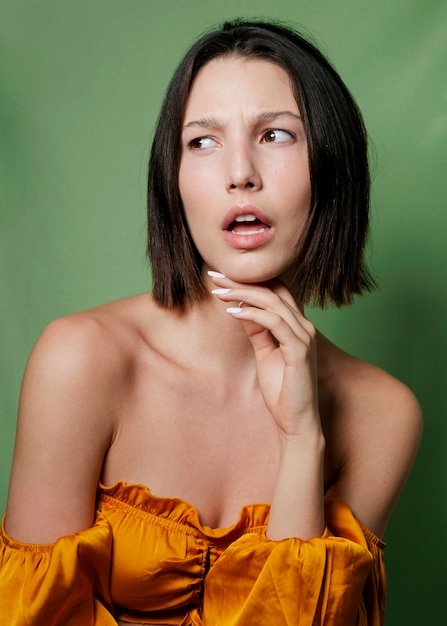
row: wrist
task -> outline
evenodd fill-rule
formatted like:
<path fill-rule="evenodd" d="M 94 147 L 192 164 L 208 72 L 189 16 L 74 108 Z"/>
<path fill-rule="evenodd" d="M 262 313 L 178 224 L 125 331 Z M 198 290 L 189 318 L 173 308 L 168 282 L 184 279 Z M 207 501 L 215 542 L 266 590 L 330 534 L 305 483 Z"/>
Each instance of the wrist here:
<path fill-rule="evenodd" d="M 279 436 L 281 457 L 291 454 L 294 455 L 298 454 L 301 456 L 307 453 L 317 455 L 319 454 L 324 455 L 326 444 L 326 440 L 320 424 L 312 426 L 298 434 L 291 434 L 280 432 Z"/>
<path fill-rule="evenodd" d="M 310 436 L 288 437 L 282 441 L 278 475 L 273 495 L 269 522 L 267 532 L 267 538 L 277 540 L 288 537 L 298 537 L 304 540 L 321 536 L 324 529 L 324 463 L 325 439 L 321 432 L 307 434 Z"/>

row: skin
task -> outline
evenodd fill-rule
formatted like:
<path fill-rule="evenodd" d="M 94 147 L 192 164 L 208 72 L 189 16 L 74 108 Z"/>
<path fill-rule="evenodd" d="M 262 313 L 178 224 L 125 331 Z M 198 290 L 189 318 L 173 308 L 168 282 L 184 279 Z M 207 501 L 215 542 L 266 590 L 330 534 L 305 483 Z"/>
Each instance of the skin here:
<path fill-rule="evenodd" d="M 288 76 L 283 69 L 269 62 L 234 58 L 213 60 L 199 72 L 187 103 L 182 134 L 182 155 L 179 174 L 179 186 L 190 231 L 204 261 L 204 269 L 215 269 L 240 282 L 260 282 L 279 276 L 294 263 L 295 248 L 309 209 L 311 190 L 306 137 L 299 109 L 291 90 Z M 240 249 L 230 246 L 222 235 L 221 225 L 229 209 L 236 205 L 245 206 L 255 204 L 265 214 L 275 234 L 267 245 L 252 249 Z"/>
<path fill-rule="evenodd" d="M 310 323 L 287 289 L 287 275 L 293 260 L 293 250 L 308 209 L 310 189 L 306 144 L 297 106 L 285 71 L 270 62 L 231 57 L 210 62 L 197 76 L 185 112 L 179 185 L 189 226 L 204 261 L 204 278 L 210 290 L 210 299 L 180 311 L 163 311 L 147 293 L 54 321 L 45 330 L 32 353 L 24 377 L 6 523 L 7 532 L 18 541 L 48 543 L 93 525 L 97 480 L 109 485 L 119 480 L 147 485 L 156 495 L 182 498 L 196 505 L 203 525 L 226 528 L 237 519 L 241 506 L 258 501 L 272 504 L 267 536 L 272 539 L 320 536 L 324 528 L 323 495 L 339 496 L 348 502 L 357 518 L 381 536 L 416 455 L 422 429 L 419 405 L 411 392 L 399 381 L 372 365 L 348 355 L 323 337 Z M 260 206 L 273 226 L 273 237 L 264 245 L 250 249 L 235 248 L 223 238 L 222 221 L 230 208 L 240 203 Z M 218 277 L 207 274 L 209 269 L 223 273 Z"/>

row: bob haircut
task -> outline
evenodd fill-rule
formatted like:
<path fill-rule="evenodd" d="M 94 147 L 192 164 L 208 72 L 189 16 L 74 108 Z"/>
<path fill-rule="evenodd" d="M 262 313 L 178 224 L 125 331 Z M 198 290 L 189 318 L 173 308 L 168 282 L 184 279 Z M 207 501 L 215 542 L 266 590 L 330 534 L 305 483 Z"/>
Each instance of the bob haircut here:
<path fill-rule="evenodd" d="M 210 297 L 201 277 L 202 260 L 187 227 L 178 185 L 178 177 L 181 154 L 181 135 L 185 106 L 195 78 L 202 67 L 216 58 L 235 55 L 245 58 L 266 60 L 275 63 L 287 71 L 302 117 L 308 145 L 311 186 L 310 210 L 297 246 L 295 270 L 291 286 L 292 295 L 301 303 L 313 303 L 321 307 L 331 302 L 339 306 L 351 303 L 354 295 L 373 288 L 374 282 L 363 261 L 368 225 L 370 180 L 367 153 L 367 137 L 361 114 L 349 91 L 337 73 L 316 47 L 295 31 L 279 23 L 238 20 L 224 23 L 222 27 L 201 37 L 188 51 L 178 66 L 168 87 L 157 124 L 149 164 L 148 195 L 148 255 L 152 266 L 154 299 L 164 308 L 180 307 Z"/>

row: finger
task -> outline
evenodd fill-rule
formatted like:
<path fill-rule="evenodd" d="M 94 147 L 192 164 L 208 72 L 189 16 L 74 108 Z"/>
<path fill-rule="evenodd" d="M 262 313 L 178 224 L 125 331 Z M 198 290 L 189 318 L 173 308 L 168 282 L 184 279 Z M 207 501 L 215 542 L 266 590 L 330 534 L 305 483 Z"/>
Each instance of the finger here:
<path fill-rule="evenodd" d="M 232 288 L 227 287 L 215 289 L 211 292 L 224 302 L 243 302 L 243 306 L 230 307 L 230 313 L 238 313 L 238 309 L 250 307 L 254 307 L 275 313 L 284 319 L 288 325 L 292 328 L 293 332 L 303 340 L 308 340 L 309 336 L 312 332 L 313 327 L 297 308 L 293 308 L 276 293 L 269 288 L 257 285 L 253 286 L 245 286 Z"/>
<path fill-rule="evenodd" d="M 254 321 L 246 320 L 241 320 L 241 323 L 247 336 L 251 343 L 257 359 L 262 359 L 270 354 L 280 346 L 268 329 L 265 328 Z"/>
<path fill-rule="evenodd" d="M 234 317 L 244 322 L 250 322 L 250 324 L 246 324 L 245 329 L 250 340 L 256 352 L 265 352 L 269 353 L 277 347 L 269 334 L 278 342 L 279 347 L 282 351 L 285 363 L 292 366 L 295 366 L 312 353 L 312 343 L 315 336 L 311 333 L 304 333 L 298 334 L 282 316 L 276 313 L 255 307 L 245 305 L 241 308 L 237 308 L 231 307 L 228 312 Z"/>
<path fill-rule="evenodd" d="M 290 292 L 283 282 L 276 278 L 272 283 L 272 289 L 291 309 L 299 320 L 302 325 L 312 334 L 314 330 L 313 324 L 308 320 L 303 311 L 297 303 L 295 299 Z"/>
<path fill-rule="evenodd" d="M 288 289 L 280 279 L 273 279 L 263 284 L 253 284 L 239 283 L 230 279 L 221 273 L 213 271 L 208 271 L 208 274 L 218 288 L 211 291 L 222 300 L 227 302 L 236 301 L 242 301 L 248 303 L 249 299 L 235 295 L 237 289 L 263 290 L 264 293 L 273 293 L 277 295 L 282 302 L 286 305 L 294 317 L 284 314 L 289 323 L 294 327 L 296 332 L 300 334 L 300 329 L 296 324 L 296 320 L 300 325 L 301 329 L 305 331 L 308 336 L 313 337 L 315 329 L 312 323 L 306 318 Z M 254 301 L 249 303 L 255 306 L 268 307 L 266 300 L 263 305 Z M 233 307 L 237 309 L 242 307 Z"/>
<path fill-rule="evenodd" d="M 296 313 L 298 317 L 302 317 L 305 319 L 295 300 L 283 282 L 278 279 L 273 279 L 264 283 L 259 284 L 253 283 L 239 283 L 227 277 L 222 273 L 210 270 L 207 273 L 217 288 L 212 290 L 212 293 L 219 296 L 228 294 L 230 289 L 243 288 L 264 288 L 275 293 Z M 232 298 L 221 298 L 228 302 Z"/>

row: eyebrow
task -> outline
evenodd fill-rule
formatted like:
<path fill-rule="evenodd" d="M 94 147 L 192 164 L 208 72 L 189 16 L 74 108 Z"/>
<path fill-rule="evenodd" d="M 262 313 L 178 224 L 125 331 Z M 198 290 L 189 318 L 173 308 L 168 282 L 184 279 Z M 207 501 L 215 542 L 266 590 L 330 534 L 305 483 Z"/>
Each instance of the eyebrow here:
<path fill-rule="evenodd" d="M 282 111 L 266 111 L 262 112 L 254 118 L 255 123 L 269 123 L 275 121 L 279 118 L 286 117 L 301 121 L 301 116 L 291 111 L 286 110 Z M 184 129 L 191 128 L 197 128 L 216 129 L 221 128 L 224 124 L 214 117 L 203 117 L 199 119 L 191 121 L 184 125 Z"/>

